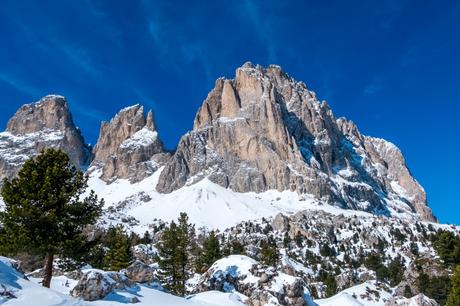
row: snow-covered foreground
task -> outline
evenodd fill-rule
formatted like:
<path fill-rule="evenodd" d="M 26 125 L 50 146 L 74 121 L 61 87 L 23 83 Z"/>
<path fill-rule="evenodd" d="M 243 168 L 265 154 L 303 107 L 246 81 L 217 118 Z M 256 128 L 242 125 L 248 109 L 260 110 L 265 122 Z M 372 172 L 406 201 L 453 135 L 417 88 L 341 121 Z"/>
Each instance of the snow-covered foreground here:
<path fill-rule="evenodd" d="M 71 306 L 80 306 L 87 305 L 85 302 L 74 299 L 62 293 L 44 288 L 40 285 L 23 278 L 23 275 L 14 269 L 10 260 L 4 257 L 0 257 L 0 304 L 7 306 L 20 306 L 30 305 L 39 306 L 50 306 L 54 305 Z M 9 292 L 16 297 L 8 299 L 4 292 Z"/>
<path fill-rule="evenodd" d="M 344 290 L 336 295 L 328 299 L 316 300 L 316 303 L 321 306 L 380 306 L 384 306 L 386 301 L 388 301 L 392 296 L 391 292 L 386 291 L 382 288 L 374 281 L 369 281 L 349 288 Z"/>
<path fill-rule="evenodd" d="M 90 173 L 89 188 L 94 190 L 99 197 L 104 199 L 107 207 L 111 206 L 118 207 L 118 215 L 113 215 L 105 220 L 109 224 L 119 223 L 121 218 L 132 216 L 139 222 L 131 229 L 142 234 L 155 219 L 166 221 L 176 220 L 181 212 L 186 212 L 191 222 L 198 226 L 223 230 L 244 221 L 254 220 L 273 216 L 279 213 L 290 214 L 307 209 L 321 210 L 335 214 L 371 216 L 371 214 L 362 211 L 348 210 L 325 204 L 308 195 L 300 195 L 295 192 L 270 190 L 262 193 L 238 193 L 215 184 L 206 179 L 194 184 L 187 186 L 168 194 L 162 194 L 155 191 L 162 167 L 151 176 L 137 183 L 132 184 L 127 180 L 119 179 L 109 184 L 99 179 L 101 173 L 98 169 Z"/>
<path fill-rule="evenodd" d="M 12 266 L 12 261 L 4 257 L 0 257 L 0 305 L 9 306 L 59 306 L 101 306 L 122 305 L 127 303 L 131 298 L 136 297 L 140 301 L 135 305 L 144 306 L 164 306 L 168 305 L 175 306 L 240 306 L 244 305 L 238 295 L 231 293 L 225 293 L 214 291 L 205 292 L 185 298 L 175 296 L 144 285 L 139 285 L 128 291 L 117 291 L 110 294 L 103 300 L 88 302 L 72 298 L 69 294 L 70 290 L 75 286 L 77 282 L 64 276 L 53 277 L 51 289 L 44 288 L 38 283 L 40 279 L 33 278 L 30 280 L 26 280 L 23 275 L 15 270 Z M 15 297 L 4 295 L 5 291 L 10 293 Z"/>

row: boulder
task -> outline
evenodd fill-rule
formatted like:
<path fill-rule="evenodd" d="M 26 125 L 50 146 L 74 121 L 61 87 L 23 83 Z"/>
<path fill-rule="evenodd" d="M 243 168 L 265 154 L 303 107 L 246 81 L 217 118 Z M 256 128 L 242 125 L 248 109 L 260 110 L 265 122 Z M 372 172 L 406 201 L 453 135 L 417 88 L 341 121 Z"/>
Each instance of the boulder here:
<path fill-rule="evenodd" d="M 124 289 L 128 287 L 132 287 L 134 283 L 128 279 L 124 273 L 110 272 L 106 272 L 99 270 L 91 270 L 85 272 L 79 280 L 76 286 L 72 289 L 70 293 L 73 297 L 80 298 L 87 301 L 93 301 L 102 299 L 110 293 L 115 289 Z"/>
<path fill-rule="evenodd" d="M 132 281 L 138 283 L 146 283 L 154 281 L 156 281 L 156 278 L 154 276 L 155 269 L 144 263 L 138 260 L 134 261 L 129 267 L 124 270 L 123 271 L 128 278 Z"/>

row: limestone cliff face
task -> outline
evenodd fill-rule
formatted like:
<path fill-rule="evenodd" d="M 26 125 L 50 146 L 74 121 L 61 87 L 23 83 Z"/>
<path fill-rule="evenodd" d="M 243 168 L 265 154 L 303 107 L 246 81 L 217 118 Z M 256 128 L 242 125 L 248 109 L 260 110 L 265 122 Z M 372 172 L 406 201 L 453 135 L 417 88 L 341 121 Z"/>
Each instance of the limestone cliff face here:
<path fill-rule="evenodd" d="M 231 80 L 222 78 L 217 80 L 214 89 L 210 92 L 197 113 L 192 131 L 182 137 L 175 153 L 167 163 L 161 174 L 157 188 L 159 192 L 167 193 L 205 178 L 238 192 L 260 192 L 271 189 L 296 191 L 301 194 L 307 193 L 335 205 L 387 215 L 400 212 L 418 212 L 425 220 L 435 220 L 426 203 L 426 197 L 422 188 L 410 175 L 400 151 L 390 143 L 361 135 L 356 126 L 345 119 L 336 119 L 326 102 L 320 102 L 313 91 L 308 90 L 304 83 L 295 81 L 277 66 L 261 67 L 247 63 L 236 70 L 236 77 Z"/>
<path fill-rule="evenodd" d="M 152 110 L 145 117 L 143 107 L 139 105 L 135 105 L 122 110 L 109 122 L 103 122 L 100 131 L 99 139 L 93 151 L 94 155 L 93 166 L 102 168 L 102 174 L 101 178 L 106 181 L 110 181 L 117 178 L 130 179 L 132 182 L 139 181 L 153 173 L 164 162 L 167 157 L 161 141 L 158 136 L 154 120 Z"/>
<path fill-rule="evenodd" d="M 85 167 L 89 161 L 90 157 L 90 149 L 86 146 L 79 130 L 74 123 L 65 98 L 57 95 L 49 95 L 34 103 L 23 105 L 8 122 L 6 131 L 0 134 L 0 179 L 13 177 L 19 170 L 23 164 L 27 159 L 36 155 L 44 148 L 52 148 L 61 149 L 69 155 L 72 163 L 81 168 Z"/>

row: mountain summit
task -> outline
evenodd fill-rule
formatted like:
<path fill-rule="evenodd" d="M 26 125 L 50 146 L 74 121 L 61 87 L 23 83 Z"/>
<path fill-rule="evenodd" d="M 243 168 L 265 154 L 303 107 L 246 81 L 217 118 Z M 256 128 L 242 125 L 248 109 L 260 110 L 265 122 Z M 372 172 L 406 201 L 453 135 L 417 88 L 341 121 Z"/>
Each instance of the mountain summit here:
<path fill-rule="evenodd" d="M 25 160 L 35 155 L 44 147 L 61 148 L 70 155 L 72 161 L 80 167 L 90 164 L 89 171 L 93 178 L 103 180 L 98 184 L 102 197 L 113 197 L 113 205 L 141 198 L 150 203 L 148 199 L 171 199 L 175 204 L 178 198 L 185 198 L 182 204 L 191 209 L 198 204 L 220 210 L 215 202 L 223 196 L 216 189 L 230 197 L 253 198 L 253 193 L 290 191 L 297 194 L 297 206 L 307 198 L 343 208 L 364 211 L 379 215 L 392 216 L 409 215 L 429 221 L 436 220 L 427 204 L 425 191 L 410 174 L 401 151 L 393 144 L 384 140 L 362 135 L 354 123 L 344 118 L 336 119 L 326 101 L 319 101 L 315 93 L 304 84 L 293 79 L 278 66 L 272 65 L 266 68 L 247 63 L 237 69 L 235 79 L 219 78 L 197 112 L 192 130 L 183 136 L 173 154 L 166 152 L 158 134 L 152 111 L 145 114 L 143 106 L 137 105 L 124 108 L 111 121 L 102 123 L 97 143 L 92 153 L 74 124 L 65 97 L 53 95 L 47 96 L 35 103 L 23 105 L 10 120 L 6 131 L 0 134 L 0 178 L 14 176 Z M 139 186 L 116 191 L 116 197 L 104 193 L 102 186 L 115 182 L 124 183 L 125 179 L 130 184 L 142 182 Z M 177 206 L 168 205 L 172 217 Z M 261 216 L 258 209 L 249 215 Z M 265 212 L 277 210 L 272 206 L 266 208 Z M 257 195 L 254 202 L 261 202 Z M 148 197 L 138 196 L 147 193 Z"/>
<path fill-rule="evenodd" d="M 193 129 L 182 137 L 175 153 L 162 171 L 157 187 L 158 192 L 168 193 L 206 178 L 215 183 L 237 192 L 261 192 L 272 189 L 296 191 L 300 194 L 311 194 L 323 201 L 340 207 L 387 215 L 403 212 L 416 212 L 426 220 L 434 221 L 435 217 L 427 206 L 425 191 L 410 174 L 400 150 L 387 141 L 362 135 L 353 123 L 343 118 L 336 119 L 326 102 L 320 102 L 314 92 L 309 90 L 303 82 L 298 82 L 285 73 L 279 66 L 272 65 L 266 68 L 246 62 L 242 67 L 238 68 L 234 79 L 219 78 L 195 117 Z"/>
<path fill-rule="evenodd" d="M 144 107 L 137 104 L 123 109 L 113 118 L 108 122 L 102 122 L 99 138 L 93 152 L 94 154 L 92 165 L 97 167 L 101 165 L 102 169 L 101 178 L 106 181 L 110 181 L 118 178 L 129 179 L 133 182 L 141 180 L 155 172 L 164 161 L 167 156 L 164 150 L 162 142 L 159 138 L 151 109 L 145 117 L 144 112 Z"/>
<path fill-rule="evenodd" d="M 19 170 L 22 165 L 27 159 L 36 155 L 45 147 L 58 148 L 69 154 L 72 163 L 81 168 L 86 167 L 91 157 L 90 148 L 86 144 L 79 130 L 74 123 L 66 99 L 58 95 L 49 95 L 44 97 L 37 102 L 23 105 L 19 108 L 15 114 L 9 121 L 5 132 L 0 133 L 0 179 L 13 177 Z"/>

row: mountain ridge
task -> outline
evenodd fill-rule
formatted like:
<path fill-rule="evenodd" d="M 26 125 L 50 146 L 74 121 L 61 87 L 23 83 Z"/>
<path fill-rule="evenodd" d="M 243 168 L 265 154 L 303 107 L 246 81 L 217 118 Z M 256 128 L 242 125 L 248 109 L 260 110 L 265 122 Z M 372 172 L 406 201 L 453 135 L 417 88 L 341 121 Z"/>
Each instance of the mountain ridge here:
<path fill-rule="evenodd" d="M 107 183 L 126 178 L 133 183 L 141 181 L 162 168 L 157 185 L 151 187 L 162 193 L 169 193 L 207 178 L 213 183 L 238 193 L 254 192 L 259 193 L 270 190 L 289 191 L 312 195 L 320 201 L 343 208 L 366 211 L 389 216 L 394 211 L 413 213 L 428 221 L 437 221 L 427 204 L 425 191 L 411 175 L 401 152 L 396 146 L 384 140 L 362 135 L 356 125 L 343 117 L 336 119 L 326 101 L 318 101 L 315 93 L 309 90 L 303 82 L 295 81 L 278 66 L 272 64 L 266 68 L 248 62 L 236 70 L 235 79 L 219 78 L 196 114 L 192 130 L 182 137 L 175 152 L 171 155 L 163 148 L 151 110 L 145 117 L 143 106 L 136 105 L 123 109 L 109 122 L 102 122 L 99 137 L 91 155 L 90 171 L 102 168 L 101 179 Z M 35 104 L 24 105 L 9 122 L 7 131 L 0 134 L 0 176 L 12 177 L 25 158 L 10 164 L 4 156 L 15 157 L 24 144 L 17 145 L 20 149 L 2 154 L 2 149 L 7 150 L 15 141 L 7 134 L 13 132 L 24 138 L 49 128 L 75 136 L 70 143 L 64 136 L 48 144 L 40 138 L 32 139 L 33 143 L 23 156 L 35 156 L 43 146 L 62 148 L 72 156 L 82 156 L 89 153 L 82 136 L 74 124 L 64 96 L 51 95 L 43 98 Z M 49 108 L 53 110 L 61 103 L 63 111 L 34 112 L 34 109 Z M 84 163 L 76 162 L 82 169 L 90 160 L 87 156 Z M 82 143 L 68 147 L 76 142 L 75 138 Z"/>

